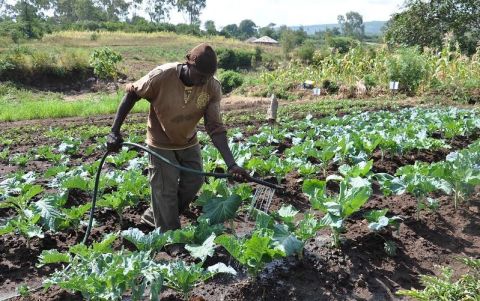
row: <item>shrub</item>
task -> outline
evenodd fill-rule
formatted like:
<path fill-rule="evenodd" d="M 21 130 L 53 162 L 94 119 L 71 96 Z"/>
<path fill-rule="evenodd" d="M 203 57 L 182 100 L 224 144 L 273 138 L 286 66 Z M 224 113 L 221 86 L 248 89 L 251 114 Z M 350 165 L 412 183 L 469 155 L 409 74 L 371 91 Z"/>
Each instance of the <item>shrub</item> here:
<path fill-rule="evenodd" d="M 312 63 L 316 65 L 321 65 L 322 61 L 328 58 L 332 55 L 331 51 L 328 47 L 324 46 L 323 46 L 319 49 L 315 50 L 313 55 L 312 58 Z"/>
<path fill-rule="evenodd" d="M 313 57 L 315 52 L 315 47 L 313 43 L 309 41 L 306 41 L 297 51 L 297 56 L 304 62 L 309 63 L 313 61 Z"/>
<path fill-rule="evenodd" d="M 262 49 L 258 46 L 256 46 L 255 49 L 255 51 L 252 57 L 251 58 L 251 67 L 256 68 L 262 61 Z"/>
<path fill-rule="evenodd" d="M 455 82 L 443 83 L 436 79 L 433 79 L 430 86 L 430 94 L 443 96 L 459 102 L 473 104 L 480 102 L 480 79 L 472 77 L 472 78 L 459 82 Z"/>
<path fill-rule="evenodd" d="M 179 34 L 185 34 L 197 36 L 201 36 L 201 31 L 198 25 L 194 24 L 186 24 L 180 23 L 175 26 L 175 32 Z"/>
<path fill-rule="evenodd" d="M 409 95 L 414 95 L 427 73 L 426 66 L 426 59 L 418 52 L 417 48 L 401 48 L 393 55 L 389 57 L 387 65 L 389 78 L 390 80 L 399 82 L 399 86 L 400 91 L 405 92 Z"/>
<path fill-rule="evenodd" d="M 223 93 L 228 93 L 232 91 L 234 89 L 242 85 L 243 83 L 243 78 L 241 74 L 237 72 L 231 70 L 227 70 L 219 73 L 219 79 L 222 86 L 222 89 Z"/>
<path fill-rule="evenodd" d="M 337 93 L 339 89 L 339 88 L 338 84 L 330 80 L 326 79 L 327 80 L 323 80 L 322 84 L 322 88 L 328 92 L 326 93 L 332 94 Z"/>
<path fill-rule="evenodd" d="M 331 47 L 335 49 L 340 53 L 342 54 L 346 53 L 351 49 L 356 47 L 360 44 L 359 43 L 358 41 L 352 38 L 346 37 L 333 37 L 326 40 L 329 47 Z"/>
<path fill-rule="evenodd" d="M 252 57 L 256 57 L 259 55 L 255 52 L 238 49 L 232 49 L 221 48 L 217 49 L 218 67 L 224 69 L 229 70 L 250 69 L 252 66 L 251 61 L 252 63 Z"/>
<path fill-rule="evenodd" d="M 378 81 L 378 80 L 375 75 L 371 74 L 366 74 L 363 79 L 364 83 L 367 88 L 367 89 L 371 89 L 371 88 L 376 86 Z"/>
<path fill-rule="evenodd" d="M 8 80 L 29 84 L 37 78 L 41 77 L 54 79 L 52 77 L 57 78 L 65 76 L 69 73 L 76 76 L 77 79 L 79 75 L 89 71 L 88 62 L 88 56 L 85 51 L 76 49 L 62 49 L 45 51 L 26 46 L 19 46 L 8 49 L 0 55 L 0 80 Z"/>
<path fill-rule="evenodd" d="M 96 32 L 93 32 L 90 36 L 90 40 L 93 41 L 97 41 L 100 35 Z"/>
<path fill-rule="evenodd" d="M 90 58 L 90 66 L 94 68 L 94 74 L 100 78 L 105 79 L 111 78 L 116 79 L 118 72 L 117 64 L 122 60 L 122 56 L 116 52 L 107 47 L 106 48 L 94 50 Z"/>

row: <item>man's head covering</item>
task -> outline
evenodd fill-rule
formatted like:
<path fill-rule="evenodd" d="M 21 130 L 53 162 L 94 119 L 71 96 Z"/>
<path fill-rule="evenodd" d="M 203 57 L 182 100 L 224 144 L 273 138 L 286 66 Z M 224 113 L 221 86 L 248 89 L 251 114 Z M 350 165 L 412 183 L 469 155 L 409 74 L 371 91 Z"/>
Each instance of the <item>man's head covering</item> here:
<path fill-rule="evenodd" d="M 215 52 L 211 46 L 205 43 L 201 43 L 189 51 L 186 56 L 188 63 L 195 66 L 200 72 L 207 74 L 212 74 L 212 75 L 216 72 L 217 68 L 217 57 Z"/>

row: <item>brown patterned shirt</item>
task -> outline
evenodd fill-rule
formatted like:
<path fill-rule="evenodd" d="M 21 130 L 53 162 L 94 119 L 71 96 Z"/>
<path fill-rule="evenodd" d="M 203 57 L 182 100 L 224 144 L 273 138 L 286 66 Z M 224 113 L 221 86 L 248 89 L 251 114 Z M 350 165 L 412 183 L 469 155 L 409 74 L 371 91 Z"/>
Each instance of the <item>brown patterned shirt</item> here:
<path fill-rule="evenodd" d="M 226 132 L 220 113 L 221 86 L 217 79 L 212 77 L 205 85 L 189 87 L 185 86 L 180 78 L 181 63 L 169 63 L 157 67 L 133 84 L 136 94 L 140 97 L 147 99 L 150 103 L 146 143 L 151 146 L 163 149 L 175 150 L 188 148 L 198 143 L 197 134 L 197 124 L 203 116 L 206 130 L 209 135 Z"/>

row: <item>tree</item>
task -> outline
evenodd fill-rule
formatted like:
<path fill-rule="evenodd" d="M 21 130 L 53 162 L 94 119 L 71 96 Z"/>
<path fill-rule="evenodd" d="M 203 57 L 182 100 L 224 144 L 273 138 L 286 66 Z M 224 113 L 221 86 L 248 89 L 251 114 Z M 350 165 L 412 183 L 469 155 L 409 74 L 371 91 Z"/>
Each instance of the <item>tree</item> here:
<path fill-rule="evenodd" d="M 207 20 L 204 24 L 205 29 L 208 35 L 216 35 L 217 33 L 216 27 L 214 21 L 211 20 Z"/>
<path fill-rule="evenodd" d="M 276 24 L 275 23 L 271 23 L 264 27 L 259 28 L 259 36 L 268 36 L 276 40 L 280 39 L 279 38 L 279 35 L 275 29 Z"/>
<path fill-rule="evenodd" d="M 129 6 L 130 8 L 130 3 L 125 1 L 126 0 L 97 0 L 97 2 L 102 8 L 107 20 L 110 21 L 117 21 L 121 19 L 125 19 L 126 15 L 127 17 Z"/>
<path fill-rule="evenodd" d="M 342 31 L 344 35 L 356 38 L 360 40 L 364 39 L 364 30 L 363 17 L 357 12 L 350 12 L 346 13 L 345 17 L 340 14 L 337 19 L 341 27 Z"/>
<path fill-rule="evenodd" d="M 0 21 L 5 20 L 7 16 L 6 15 L 6 5 L 5 0 L 0 0 Z"/>
<path fill-rule="evenodd" d="M 57 18 L 59 18 L 61 23 L 73 22 L 78 21 L 78 19 L 75 8 L 75 0 L 56 0 L 55 3 L 55 9 L 54 13 Z"/>
<path fill-rule="evenodd" d="M 87 20 L 92 21 L 106 21 L 107 17 L 105 12 L 91 0 L 56 0 L 52 1 L 54 9 L 54 15 L 60 23 L 71 23 L 79 21 L 83 21 Z"/>
<path fill-rule="evenodd" d="M 304 30 L 303 26 L 301 26 L 296 30 L 294 31 L 295 35 L 295 45 L 301 45 L 306 40 L 308 35 L 306 31 Z"/>
<path fill-rule="evenodd" d="M 402 12 L 394 14 L 387 24 L 385 32 L 385 38 L 388 43 L 396 43 L 408 45 L 415 45 L 435 47 L 441 47 L 444 38 L 447 33 L 452 32 L 454 41 L 459 43 L 462 50 L 470 54 L 474 53 L 480 38 L 480 7 L 477 0 L 408 0 Z"/>
<path fill-rule="evenodd" d="M 169 18 L 169 13 L 171 9 L 173 4 L 173 0 L 147 0 L 147 12 L 150 18 L 151 22 L 155 22 L 158 23 L 163 22 Z"/>
<path fill-rule="evenodd" d="M 177 0 L 176 4 L 179 12 L 183 12 L 187 14 L 189 19 L 190 24 L 198 23 L 199 21 L 200 13 L 202 9 L 206 7 L 206 0 Z"/>
<path fill-rule="evenodd" d="M 220 34 L 226 37 L 233 38 L 238 37 L 239 35 L 239 30 L 237 25 L 235 24 L 229 24 L 222 28 L 222 29 L 220 32 Z"/>
<path fill-rule="evenodd" d="M 51 4 L 48 0 L 21 0 L 17 1 L 15 5 L 8 7 L 12 13 L 12 17 L 17 21 L 19 31 L 27 38 L 40 38 L 43 34 L 43 27 L 41 23 L 43 15 L 43 10 L 50 8 Z"/>
<path fill-rule="evenodd" d="M 295 46 L 296 36 L 295 32 L 290 29 L 285 29 L 284 31 L 283 29 L 280 38 L 280 42 L 284 56 L 288 59 L 289 57 L 290 52 L 294 49 Z"/>
<path fill-rule="evenodd" d="M 92 21 L 106 21 L 106 16 L 100 7 L 96 6 L 92 0 L 72 0 L 74 6 L 75 16 L 75 21 L 83 21 L 87 20 Z"/>
<path fill-rule="evenodd" d="M 255 23 L 251 20 L 247 19 L 241 21 L 238 27 L 239 33 L 241 39 L 247 39 L 257 34 L 257 27 Z"/>
<path fill-rule="evenodd" d="M 137 16 L 137 12 L 141 6 L 143 2 L 143 0 L 133 0 L 131 1 L 132 15 L 132 19 L 133 19 Z"/>

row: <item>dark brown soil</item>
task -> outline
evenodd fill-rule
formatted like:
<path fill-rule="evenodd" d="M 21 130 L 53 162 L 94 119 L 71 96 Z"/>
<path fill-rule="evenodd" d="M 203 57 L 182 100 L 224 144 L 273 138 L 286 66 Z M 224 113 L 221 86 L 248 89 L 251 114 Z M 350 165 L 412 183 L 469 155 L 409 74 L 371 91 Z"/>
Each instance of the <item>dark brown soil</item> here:
<path fill-rule="evenodd" d="M 410 151 L 402 155 L 396 154 L 390 154 L 386 152 L 383 158 L 380 150 L 375 151 L 372 157 L 374 164 L 372 170 L 377 173 L 388 173 L 394 175 L 397 169 L 402 166 L 415 164 L 415 161 L 429 162 L 431 163 L 445 160 L 445 157 L 451 152 L 465 148 L 480 137 L 480 133 L 478 131 L 469 136 L 458 136 L 446 141 L 450 146 L 450 148 L 444 148 L 432 150 L 419 150 L 419 149 Z"/>
<path fill-rule="evenodd" d="M 418 275 L 438 273 L 437 265 L 451 265 L 456 272 L 464 271 L 463 267 L 455 258 L 463 256 L 480 257 L 480 198 L 478 193 L 467 203 L 463 203 L 455 211 L 451 197 L 438 196 L 442 207 L 436 212 L 422 211 L 418 221 L 416 217 L 416 200 L 409 195 L 385 197 L 377 191 L 363 209 L 347 220 L 347 229 L 340 249 L 329 248 L 329 230 L 320 231 L 317 237 L 307 242 L 303 256 L 289 258 L 271 263 L 258 278 L 250 278 L 221 247 L 213 259 L 209 259 L 208 263 L 223 262 L 233 264 L 239 273 L 238 277 L 220 276 L 194 289 L 194 296 L 199 300 L 399 300 L 395 293 L 398 289 L 421 288 Z M 44 239 L 32 239 L 30 249 L 23 238 L 15 235 L 0 236 L 0 295 L 11 292 L 23 282 L 35 287 L 58 266 L 34 267 L 42 250 L 53 249 L 67 250 L 69 246 L 81 241 L 85 230 L 79 229 L 52 234 L 46 233 Z M 374 171 L 393 173 L 401 166 L 413 163 L 417 160 L 428 162 L 443 160 L 450 151 L 466 147 L 475 137 L 456 137 L 451 144 L 453 149 L 427 150 L 413 151 L 403 155 L 386 155 L 382 163 L 378 152 L 374 154 Z M 103 234 L 133 227 L 138 227 L 145 231 L 149 230 L 140 223 L 140 214 L 149 206 L 147 200 L 132 208 L 124 210 L 122 226 L 117 214 L 110 210 L 101 209 L 96 212 L 97 222 L 101 225 L 93 229 L 91 239 L 98 240 Z M 301 192 L 301 182 L 298 174 L 290 173 L 284 181 L 285 191 L 277 191 L 269 210 L 275 211 L 284 203 L 291 204 L 303 212 L 310 208 L 308 201 Z M 366 221 L 362 217 L 367 210 L 389 208 L 388 216 L 399 215 L 403 220 L 398 233 L 386 233 L 383 237 L 369 232 Z M 24 123 L 7 124 L 0 132 L 7 131 L 24 126 L 19 132 L 27 133 L 30 126 L 55 126 L 90 123 L 101 125 L 110 125 L 113 119 L 109 116 L 85 120 L 75 119 Z M 81 296 L 54 288 L 46 292 L 38 291 L 28 298 L 19 298 L 14 300 L 81 300 Z M 24 134 L 30 139 L 23 139 L 11 147 L 15 152 L 55 141 L 31 134 Z M 70 206 L 90 201 L 90 194 L 73 190 L 69 199 Z M 252 224 L 244 221 L 245 214 L 241 213 L 235 221 L 236 230 L 239 235 L 251 228 Z M 398 245 L 397 256 L 388 257 L 383 248 L 385 239 L 392 240 Z M 34 161 L 25 168 L 43 172 L 50 166 L 44 162 Z M 199 213 L 199 208 L 193 208 L 182 217 L 183 224 L 193 221 Z M 162 295 L 162 300 L 181 300 L 181 295 L 167 289 Z M 9 166 L 4 162 L 0 162 L 0 178 L 17 169 Z M 73 166 L 86 161 L 80 157 L 68 164 Z M 0 217 L 10 216 L 13 212 L 1 209 Z M 289 146 L 289 140 L 277 146 L 282 151 Z M 327 173 L 332 174 L 338 166 L 329 166 Z M 87 160 L 92 161 L 100 157 L 97 152 Z M 159 256 L 169 258 L 163 251 Z M 183 256 L 188 262 L 193 259 Z M 118 241 L 116 248 L 122 247 Z"/>

